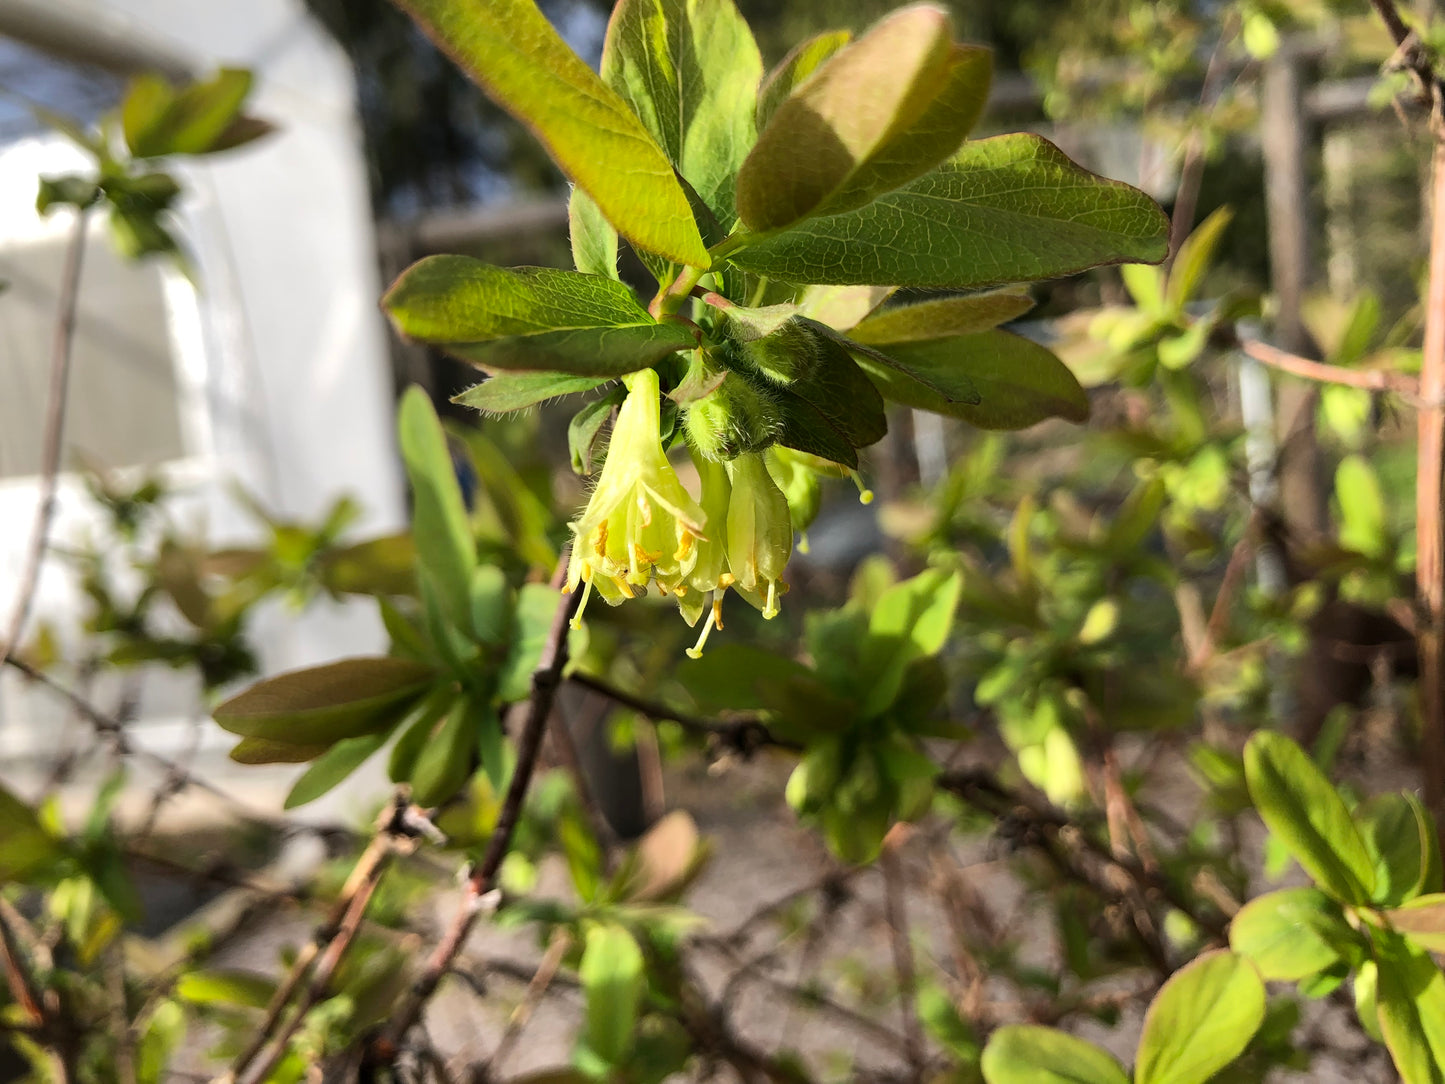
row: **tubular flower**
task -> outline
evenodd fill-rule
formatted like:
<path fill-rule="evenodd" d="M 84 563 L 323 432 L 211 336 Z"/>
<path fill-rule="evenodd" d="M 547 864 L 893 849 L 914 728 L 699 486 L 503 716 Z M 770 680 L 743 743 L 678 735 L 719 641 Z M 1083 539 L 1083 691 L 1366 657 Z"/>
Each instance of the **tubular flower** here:
<path fill-rule="evenodd" d="M 791 553 L 792 529 L 787 500 L 770 475 L 763 454 L 745 454 L 727 463 L 732 487 L 727 518 L 727 552 L 729 569 L 739 592 L 761 598 L 764 618 L 777 616 L 781 577 Z"/>
<path fill-rule="evenodd" d="M 712 629 L 722 627 L 721 610 L 723 596 L 735 578 L 728 569 L 725 539 L 731 487 L 726 468 L 723 464 L 696 453 L 694 457 L 701 484 L 701 505 L 705 514 L 704 537 L 697 542 L 692 566 L 686 577 L 686 587 L 677 592 L 679 608 L 688 625 L 695 626 L 706 609 L 707 617 L 696 645 L 687 652 L 690 657 L 699 658 Z"/>
<path fill-rule="evenodd" d="M 657 371 L 645 368 L 624 378 L 629 391 L 618 413 L 601 476 L 583 515 L 572 527 L 575 536 L 565 589 L 570 591 L 585 583 L 584 596 L 573 625 L 580 623 L 581 614 L 594 587 L 612 605 L 643 592 L 654 579 L 665 593 L 684 586 L 685 575 L 695 564 L 697 542 L 703 537 L 704 512 L 683 487 L 661 446 L 659 413 L 660 389 Z"/>

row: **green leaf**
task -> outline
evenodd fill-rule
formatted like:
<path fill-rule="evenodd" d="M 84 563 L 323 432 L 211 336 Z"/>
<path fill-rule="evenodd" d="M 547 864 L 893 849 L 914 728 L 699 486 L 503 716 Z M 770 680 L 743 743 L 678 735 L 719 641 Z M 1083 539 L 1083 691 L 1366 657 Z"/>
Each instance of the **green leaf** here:
<path fill-rule="evenodd" d="M 765 129 L 781 104 L 803 83 L 828 60 L 852 41 L 852 33 L 847 30 L 822 32 L 797 44 L 763 80 L 758 92 L 755 117 L 757 131 Z"/>
<path fill-rule="evenodd" d="M 531 692 L 533 674 L 539 664 L 561 601 L 561 592 L 546 584 L 524 584 L 519 592 L 513 627 L 513 638 L 499 678 L 498 698 L 505 703 L 525 699 Z"/>
<path fill-rule="evenodd" d="M 983 1053 L 981 1067 L 986 1084 L 1128 1084 L 1129 1079 L 1120 1065 L 1112 1056 L 1090 1043 L 1055 1029 L 1031 1025 L 1008 1025 L 993 1031 Z"/>
<path fill-rule="evenodd" d="M 453 397 L 451 401 L 487 413 L 502 413 L 526 409 L 544 401 L 567 395 L 589 391 L 608 382 L 608 378 L 571 376 L 559 373 L 522 371 L 498 373 Z"/>
<path fill-rule="evenodd" d="M 500 369 L 543 370 L 580 376 L 613 377 L 645 368 L 679 350 L 696 347 L 695 335 L 683 324 L 670 321 L 658 323 L 642 308 L 629 288 L 612 278 L 547 268 L 500 268 L 463 256 L 429 256 L 405 271 L 382 300 L 398 331 L 414 340 L 436 345 L 465 360 Z"/>
<path fill-rule="evenodd" d="M 796 306 L 798 314 L 840 331 L 849 331 L 867 317 L 894 292 L 893 288 L 878 286 L 810 286 L 805 289 Z"/>
<path fill-rule="evenodd" d="M 1374 886 L 1374 864 L 1341 796 L 1298 745 L 1280 733 L 1263 731 L 1253 734 L 1243 752 L 1249 794 L 1266 825 L 1324 892 L 1346 903 L 1363 904 L 1369 902 Z"/>
<path fill-rule="evenodd" d="M 753 107 L 762 73 L 762 63 L 753 35 L 731 0 L 621 0 L 611 15 L 601 63 L 602 80 L 625 101 L 726 230 L 734 225 L 734 179 L 756 135 Z"/>
<path fill-rule="evenodd" d="M 300 747 L 323 746 L 379 730 L 403 712 L 405 708 L 437 675 L 430 665 L 393 657 L 347 659 L 325 665 L 284 673 L 261 681 L 217 707 L 213 715 L 223 729 L 246 738 Z"/>
<path fill-rule="evenodd" d="M 903 370 L 886 367 L 867 357 L 858 360 L 885 397 L 908 406 L 953 417 L 985 429 L 1022 429 L 1052 416 L 1082 423 L 1089 415 L 1089 398 L 1069 369 L 1048 349 L 1012 333 L 996 330 L 925 342 L 889 344 L 887 353 Z M 939 386 L 956 398 L 939 395 Z"/>
<path fill-rule="evenodd" d="M 878 196 L 918 178 L 957 151 L 965 136 L 974 128 L 986 101 L 992 76 L 992 54 L 987 48 L 953 43 L 942 88 L 917 120 L 857 169 L 845 185 L 818 209 L 818 214 L 838 214 L 864 206 Z"/>
<path fill-rule="evenodd" d="M 420 807 L 432 807 L 440 805 L 459 791 L 472 773 L 476 728 L 479 721 L 479 709 L 469 697 L 463 696 L 454 702 L 441 725 L 421 748 L 411 773 L 412 801 Z"/>
<path fill-rule="evenodd" d="M 1383 1045 L 1384 1037 L 1380 1030 L 1378 1003 L 1378 967 L 1372 958 L 1363 962 L 1355 972 L 1353 980 L 1353 991 L 1356 1014 L 1361 1026 L 1370 1037 Z"/>
<path fill-rule="evenodd" d="M 1377 997 L 1380 1028 L 1396 1068 L 1405 1084 L 1442 1084 L 1445 1080 L 1445 976 L 1426 952 L 1385 931 L 1375 933 L 1375 960 L 1378 968 Z"/>
<path fill-rule="evenodd" d="M 348 777 L 385 744 L 390 732 L 384 731 L 341 740 L 312 762 L 310 766 L 294 784 L 285 799 L 284 808 L 289 810 L 306 804 L 326 794 Z"/>
<path fill-rule="evenodd" d="M 34 810 L 5 787 L 0 784 L 0 883 L 11 881 L 21 882 L 51 864 L 64 853 L 63 844 L 47 832 Z"/>
<path fill-rule="evenodd" d="M 810 371 L 787 385 L 787 391 L 813 406 L 853 448 L 862 448 L 875 443 L 885 435 L 887 426 L 883 400 L 877 389 L 844 347 L 822 335 L 813 335 L 812 356 L 816 359 Z"/>
<path fill-rule="evenodd" d="M 1252 962 L 1266 981 L 1297 981 L 1329 968 L 1342 958 L 1335 945 L 1355 936 L 1344 921 L 1339 905 L 1315 888 L 1290 888 L 1269 893 L 1252 900 L 1233 917 L 1229 932 L 1230 948 Z"/>
<path fill-rule="evenodd" d="M 569 237 L 575 268 L 578 272 L 618 279 L 618 235 L 596 204 L 582 189 L 574 187 L 571 192 L 568 207 Z"/>
<path fill-rule="evenodd" d="M 725 710 L 746 711 L 766 711 L 772 707 L 767 688 L 782 686 L 794 678 L 812 678 L 812 671 L 784 655 L 735 642 L 730 642 L 708 650 L 701 658 L 681 663 L 673 675 L 692 698 L 700 712 L 711 713 Z"/>
<path fill-rule="evenodd" d="M 782 229 L 811 214 L 856 209 L 880 194 L 916 178 L 956 150 L 981 112 L 991 73 L 991 58 L 985 50 L 951 44 L 948 13 L 931 5 L 917 4 L 887 15 L 860 38 L 834 55 L 779 105 L 738 172 L 738 216 L 754 231 Z"/>
<path fill-rule="evenodd" d="M 729 259 L 744 270 L 793 282 L 974 289 L 1062 276 L 1101 264 L 1161 261 L 1167 253 L 1167 220 L 1155 202 L 1140 191 L 1082 170 L 1049 142 L 1033 135 L 1015 134 L 968 142 L 953 158 L 934 171 L 854 212 L 813 218 L 787 230 L 762 236 L 733 253 Z"/>
<path fill-rule="evenodd" d="M 620 925 L 593 925 L 587 932 L 586 943 L 579 967 L 579 977 L 585 994 L 587 1010 L 585 1037 L 590 1051 L 609 1065 L 617 1065 L 626 1055 L 632 1044 L 638 1009 L 644 986 L 644 961 L 642 953 L 631 933 Z"/>
<path fill-rule="evenodd" d="M 1418 897 L 1399 907 L 1385 912 L 1385 917 L 1393 929 L 1407 937 L 1413 943 L 1431 952 L 1445 952 L 1445 894 L 1436 893 Z"/>
<path fill-rule="evenodd" d="M 1399 905 L 1422 891 L 1428 872 L 1427 849 L 1433 844 L 1427 829 L 1428 813 L 1416 796 L 1403 793 L 1389 793 L 1373 796 L 1355 809 L 1354 820 L 1374 864 L 1375 880 L 1372 902 L 1387 906 Z"/>
<path fill-rule="evenodd" d="M 393 782 L 409 782 L 422 750 L 430 740 L 438 721 L 451 710 L 458 696 L 456 687 L 444 686 L 435 689 L 411 709 L 399 725 L 400 734 L 391 751 L 388 764 L 388 778 Z"/>
<path fill-rule="evenodd" d="M 952 999 L 938 985 L 928 984 L 917 992 L 917 1010 L 920 1021 L 929 1034 L 952 1056 L 968 1064 L 976 1063 L 980 1055 L 977 1036 L 972 1026 L 963 1019 Z"/>
<path fill-rule="evenodd" d="M 461 630 L 470 627 L 468 595 L 476 563 L 476 553 L 467 512 L 443 429 L 425 392 L 413 386 L 404 395 L 399 409 L 399 445 L 412 493 L 412 531 L 418 559 L 418 574 L 433 583 L 438 600 L 451 623 Z"/>
<path fill-rule="evenodd" d="M 1169 272 L 1166 297 L 1169 308 L 1178 313 L 1183 311 L 1185 304 L 1194 299 L 1212 262 L 1219 243 L 1232 220 L 1233 211 L 1224 205 L 1211 213 L 1181 244 Z"/>
<path fill-rule="evenodd" d="M 611 416 L 613 410 L 620 406 L 626 395 L 626 390 L 620 384 L 609 395 L 588 402 L 573 416 L 568 427 L 568 442 L 573 470 L 580 475 L 592 474 L 593 450 L 602 428 Z"/>
<path fill-rule="evenodd" d="M 1244 1051 L 1264 1020 L 1266 1004 L 1265 988 L 1255 967 L 1248 961 L 1226 950 L 1203 954 L 1171 977 L 1158 992 L 1146 1014 L 1135 1066 L 1135 1084 L 1202 1084 L 1238 1057 Z"/>
<path fill-rule="evenodd" d="M 397 0 L 431 38 L 497 102 L 532 129 L 564 172 L 595 201 L 606 217 L 630 242 L 677 262 L 707 269 L 711 262 L 671 163 L 629 107 L 565 44 L 531 0 Z"/>
<path fill-rule="evenodd" d="M 253 139 L 271 129 L 255 127 L 263 122 L 251 121 L 244 133 L 231 132 L 240 119 L 240 110 L 251 89 L 252 77 L 248 70 L 222 69 L 209 80 L 192 84 L 178 90 L 158 75 L 142 75 L 132 81 L 121 107 L 122 130 L 128 147 L 135 157 L 146 158 L 177 154 L 199 154 L 240 145 L 243 133 Z"/>
<path fill-rule="evenodd" d="M 779 388 L 773 392 L 775 405 L 782 421 L 776 436 L 778 444 L 854 469 L 860 464 L 854 445 L 829 420 L 817 407 L 786 388 Z"/>
<path fill-rule="evenodd" d="M 230 759 L 237 763 L 249 765 L 304 763 L 315 759 L 327 751 L 333 743 L 294 744 L 290 742 L 265 738 L 245 737 L 229 753 Z"/>
<path fill-rule="evenodd" d="M 506 642 L 511 628 L 514 594 L 505 572 L 499 566 L 488 564 L 479 566 L 474 573 L 469 592 L 469 604 L 471 616 L 470 628 L 478 642 L 492 646 L 499 646 Z"/>
<path fill-rule="evenodd" d="M 951 630 L 962 587 L 962 576 L 958 572 L 940 569 L 930 569 L 888 589 L 880 596 L 869 617 L 867 649 L 864 653 L 864 667 L 858 687 L 866 692 L 861 715 L 865 718 L 877 716 L 892 704 L 901 689 L 907 667 L 916 659 L 937 654 L 942 648 Z"/>
<path fill-rule="evenodd" d="M 880 346 L 933 340 L 987 331 L 1016 318 L 1033 307 L 1033 299 L 1020 287 L 986 293 L 939 299 L 891 308 L 868 317 L 850 331 L 849 337 L 858 342 Z"/>
<path fill-rule="evenodd" d="M 174 995 L 181 1000 L 196 1005 L 222 1005 L 264 1009 L 276 992 L 276 981 L 265 976 L 249 972 L 229 970 L 198 970 L 182 974 L 175 980 Z"/>
<path fill-rule="evenodd" d="M 1388 513 L 1381 484 L 1373 466 L 1362 455 L 1352 454 L 1340 461 L 1335 473 L 1335 494 L 1340 506 L 1342 520 L 1339 531 L 1339 543 L 1345 548 L 1370 557 L 1382 557 L 1390 551 L 1391 541 L 1388 528 Z"/>

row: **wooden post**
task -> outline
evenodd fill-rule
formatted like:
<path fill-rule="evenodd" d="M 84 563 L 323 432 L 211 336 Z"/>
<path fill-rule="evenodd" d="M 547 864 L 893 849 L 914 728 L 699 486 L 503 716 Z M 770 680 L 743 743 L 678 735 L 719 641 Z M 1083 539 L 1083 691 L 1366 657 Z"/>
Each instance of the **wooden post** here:
<path fill-rule="evenodd" d="M 1445 823 L 1445 555 L 1442 551 L 1442 465 L 1445 461 L 1445 135 L 1437 108 L 1430 191 L 1431 241 L 1418 416 L 1417 477 L 1417 638 L 1420 668 L 1419 683 L 1422 725 L 1422 764 L 1425 800 L 1438 822 Z"/>
<path fill-rule="evenodd" d="M 1314 348 L 1302 319 L 1303 300 L 1308 285 L 1310 261 L 1309 226 L 1310 205 L 1307 172 L 1307 136 L 1299 56 L 1286 43 L 1264 67 L 1260 134 L 1264 160 L 1272 293 L 1275 299 L 1274 342 L 1290 353 L 1310 356 Z M 1312 430 L 1316 389 L 1286 381 L 1280 388 L 1281 458 L 1279 470 L 1281 513 L 1292 532 L 1306 539 L 1324 534 L 1328 524 L 1321 456 Z"/>

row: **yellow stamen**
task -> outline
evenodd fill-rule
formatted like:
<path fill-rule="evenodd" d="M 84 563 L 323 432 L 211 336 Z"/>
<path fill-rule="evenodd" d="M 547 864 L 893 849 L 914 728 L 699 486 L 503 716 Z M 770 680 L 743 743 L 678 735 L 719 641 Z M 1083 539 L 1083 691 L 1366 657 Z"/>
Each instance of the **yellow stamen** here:
<path fill-rule="evenodd" d="M 722 619 L 722 606 L 724 591 L 715 591 L 712 602 L 712 619 L 720 631 L 724 627 Z"/>
<path fill-rule="evenodd" d="M 859 472 L 855 470 L 850 470 L 849 473 L 859 492 L 859 499 L 861 504 L 866 505 L 871 504 L 874 499 L 874 494 L 872 490 L 866 487 Z"/>
<path fill-rule="evenodd" d="M 687 656 L 694 659 L 701 659 L 706 642 L 714 626 L 718 624 L 716 619 L 718 602 L 714 601 L 714 610 L 710 612 L 694 647 L 686 649 Z"/>
<path fill-rule="evenodd" d="M 777 603 L 777 581 L 769 581 L 768 590 L 766 601 L 762 614 L 764 618 L 770 620 L 775 617 L 780 612 Z"/>
<path fill-rule="evenodd" d="M 584 574 L 585 584 L 583 595 L 576 611 L 570 623 L 570 627 L 574 630 L 581 630 L 583 621 L 583 615 L 593 589 L 593 581 L 589 570 L 585 570 Z"/>

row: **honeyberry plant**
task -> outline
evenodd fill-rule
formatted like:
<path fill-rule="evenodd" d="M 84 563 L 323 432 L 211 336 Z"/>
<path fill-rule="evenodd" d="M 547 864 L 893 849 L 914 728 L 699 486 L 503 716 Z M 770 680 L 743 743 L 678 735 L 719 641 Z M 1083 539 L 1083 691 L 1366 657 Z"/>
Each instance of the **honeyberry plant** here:
<path fill-rule="evenodd" d="M 204 938 L 174 961 L 95 966 L 120 955 L 117 928 L 133 907 L 106 790 L 81 834 L 0 789 L 0 933 L 12 1003 L 1 1020 L 43 1079 L 149 1084 L 170 1078 L 192 1026 L 206 1026 L 226 1084 L 292 1084 L 320 1071 L 349 1079 L 452 1080 L 424 1025 L 427 1006 L 447 976 L 466 976 L 485 997 L 503 969 L 467 969 L 462 952 L 478 920 L 532 929 L 546 950 L 478 1080 L 653 1082 L 728 1066 L 741 1080 L 1143 1084 L 1263 1081 L 1276 1067 L 1308 1068 L 1317 1051 L 1301 1020 L 1343 1007 L 1349 1027 L 1383 1046 L 1406 1084 L 1445 1083 L 1445 894 L 1435 822 L 1412 794 L 1358 797 L 1331 784 L 1315 755 L 1272 731 L 1190 750 L 1207 786 L 1197 824 L 1180 824 L 1113 761 L 1115 734 L 1183 726 L 1220 703 L 1254 718 L 1260 677 L 1218 680 L 1210 643 L 1179 668 L 1173 630 L 1154 604 L 1185 576 L 1147 547 L 1157 535 L 1188 560 L 1229 547 L 1242 527 L 1225 515 L 1239 440 L 1209 422 L 1204 364 L 1236 308 L 1194 316 L 1194 302 L 1228 216 L 1210 217 L 1162 271 L 1168 222 L 1144 194 L 1086 172 L 1035 135 L 966 140 L 988 95 L 990 53 L 952 41 L 947 16 L 927 4 L 900 9 L 858 37 L 835 31 L 804 42 L 768 74 L 732 0 L 620 0 L 595 74 L 568 49 L 530 0 L 401 0 L 425 31 L 542 140 L 574 185 L 569 211 L 575 270 L 497 267 L 453 255 L 427 258 L 403 274 L 383 301 L 400 332 L 471 362 L 488 375 L 459 401 L 503 420 L 449 433 L 419 388 L 400 403 L 399 442 L 413 496 L 412 537 L 343 547 L 344 504 L 317 530 L 273 521 L 267 550 L 203 555 L 168 542 L 146 591 L 196 611 L 196 649 L 178 653 L 213 685 L 250 666 L 204 669 L 211 645 L 244 646 L 244 611 L 277 590 L 298 602 L 353 589 L 377 595 L 391 651 L 267 678 L 215 708 L 241 763 L 306 763 L 285 804 L 305 806 L 379 755 L 397 788 L 318 926 L 279 979 L 207 965 Z M 860 453 L 885 436 L 888 402 L 997 430 L 1086 417 L 1089 402 L 1069 367 L 1002 325 L 1030 309 L 1025 283 L 1119 262 L 1140 312 L 1100 320 L 1101 366 L 1159 406 L 1100 442 L 1104 462 L 1127 457 L 1140 477 L 1126 501 L 1089 519 L 1068 492 L 1022 494 L 1001 475 L 997 440 L 980 438 L 940 487 L 909 578 L 879 558 L 861 565 L 844 606 L 805 613 L 796 651 L 731 639 L 706 649 L 730 589 L 769 619 L 785 604 L 788 558 L 817 515 L 824 480 L 860 476 Z M 785 800 L 838 859 L 819 884 L 762 905 L 731 932 L 711 933 L 680 902 L 708 855 L 688 816 L 673 812 L 625 849 L 599 818 L 555 707 L 563 679 L 738 757 L 770 748 L 792 759 Z M 842 1006 L 822 980 L 782 990 L 896 1054 L 887 1067 L 765 1049 L 733 1017 L 736 989 L 797 940 L 805 964 L 864 872 L 881 871 L 893 974 L 843 974 L 865 1009 Z M 217 149 L 240 114 L 239 75 L 183 90 L 143 81 L 121 113 L 134 158 L 101 171 L 127 178 L 198 123 Z M 1024 915 L 999 924 L 951 849 L 978 827 L 1017 852 L 1025 895 L 1051 911 L 1049 964 L 1036 963 Z M 594 593 L 608 604 L 663 594 L 699 632 L 688 657 L 645 670 L 586 609 Z M 556 509 L 532 477 L 535 403 L 585 393 L 568 429 L 574 466 L 596 477 L 584 509 Z M 943 965 L 909 937 L 899 890 L 900 849 L 909 838 L 935 862 L 955 958 Z M 570 1049 L 545 1052 L 552 1069 L 512 1078 L 501 1070 L 539 1000 L 576 985 L 585 1011 Z M 406 858 L 421 846 L 468 857 L 459 909 L 423 954 L 413 920 L 425 885 Z M 1292 858 L 1310 881 L 1252 898 L 1238 814 L 1253 807 L 1265 823 L 1275 873 Z M 1131 1066 L 1065 1028 L 1146 1004 Z M 969 759 L 959 674 L 1013 759 L 996 773 Z M 1280 638 L 1209 621 L 1236 667 Z M 617 275 L 624 240 L 657 280 L 645 303 Z M 687 698 L 685 711 L 609 683 L 609 667 Z M 538 864 L 560 851 L 571 892 L 541 895 Z M 9 901 L 35 886 L 48 893 L 40 932 Z M 98 192 L 68 180 L 41 197 L 87 209 Z M 731 964 L 726 988 L 715 994 L 697 961 L 714 951 Z M 482 485 L 469 508 L 452 451 L 460 444 Z M 119 648 L 152 652 L 157 638 L 122 621 Z M 1254 624 L 1291 625 L 1288 601 L 1260 605 Z M 758 924 L 781 925 L 781 944 L 749 956 Z M 545 735 L 568 771 L 536 773 Z M 107 498 L 122 525 L 149 496 Z M 108 593 L 95 593 L 100 612 L 125 617 Z M 173 141 L 135 146 L 148 129 Z M 878 1021 L 896 1006 L 904 1031 Z"/>

